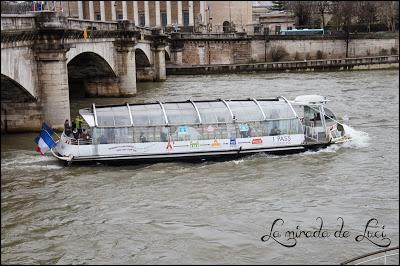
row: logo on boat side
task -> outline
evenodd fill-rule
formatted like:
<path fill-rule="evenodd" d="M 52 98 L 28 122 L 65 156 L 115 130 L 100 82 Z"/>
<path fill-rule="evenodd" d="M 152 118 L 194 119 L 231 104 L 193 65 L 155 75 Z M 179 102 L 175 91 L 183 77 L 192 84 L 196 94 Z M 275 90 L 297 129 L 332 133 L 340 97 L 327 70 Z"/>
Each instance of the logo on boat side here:
<path fill-rule="evenodd" d="M 262 144 L 263 142 L 261 138 L 256 138 L 251 140 L 253 141 L 250 143 L 255 144 Z"/>
<path fill-rule="evenodd" d="M 210 125 L 206 128 L 207 132 L 213 132 L 214 131 L 214 127 L 213 127 Z"/>
<path fill-rule="evenodd" d="M 248 124 L 239 124 L 239 131 L 243 132 L 247 132 L 249 129 L 249 128 Z"/>
<path fill-rule="evenodd" d="M 199 141 L 191 141 L 190 144 L 190 148 L 195 149 L 200 147 Z"/>
<path fill-rule="evenodd" d="M 276 136 L 273 136 L 273 143 L 276 144 L 280 144 L 287 145 L 291 144 L 291 136 L 289 135 L 278 136 L 280 135 Z"/>
<path fill-rule="evenodd" d="M 215 148 L 216 148 L 221 146 L 220 142 L 216 139 L 214 139 L 213 143 L 210 145 Z"/>
<path fill-rule="evenodd" d="M 182 127 L 178 127 L 178 134 L 181 135 L 186 135 L 188 132 L 188 128 L 185 126 L 180 126 Z"/>
<path fill-rule="evenodd" d="M 231 137 L 230 140 L 230 144 L 231 146 L 235 146 L 237 144 L 236 139 L 235 137 Z"/>
<path fill-rule="evenodd" d="M 167 151 L 171 151 L 173 148 L 173 141 L 171 136 L 170 134 L 166 148 Z"/>
<path fill-rule="evenodd" d="M 107 148 L 110 150 L 114 150 L 118 152 L 136 152 L 136 149 L 134 145 L 123 145 L 121 146 L 114 146 Z"/>

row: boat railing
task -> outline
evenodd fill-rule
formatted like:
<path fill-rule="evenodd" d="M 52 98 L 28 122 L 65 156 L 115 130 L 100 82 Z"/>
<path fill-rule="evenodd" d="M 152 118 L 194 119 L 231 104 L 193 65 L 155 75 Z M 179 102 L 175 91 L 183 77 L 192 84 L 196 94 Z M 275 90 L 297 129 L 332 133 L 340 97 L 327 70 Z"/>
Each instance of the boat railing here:
<path fill-rule="evenodd" d="M 359 265 L 367 263 L 371 264 L 371 262 L 373 262 L 372 264 L 383 262 L 385 266 L 386 265 L 398 265 L 399 261 L 398 254 L 399 256 L 399 246 L 395 246 L 397 247 L 388 248 L 381 250 L 365 254 L 345 261 L 340 264 L 343 265 Z M 397 260 L 394 256 L 396 256 L 397 254 Z"/>
<path fill-rule="evenodd" d="M 313 140 L 317 142 L 318 142 L 318 133 L 315 129 L 315 127 L 309 126 L 304 125 L 305 135 L 305 137 Z"/>
<path fill-rule="evenodd" d="M 319 130 L 320 128 L 318 127 L 303 125 L 304 127 L 304 134 L 306 139 L 311 140 L 317 142 L 326 142 L 327 135 L 326 130 L 324 131 Z"/>
<path fill-rule="evenodd" d="M 65 143 L 72 145 L 89 145 L 93 144 L 93 140 L 94 139 L 90 138 L 87 140 L 81 139 L 77 139 L 66 136 L 64 132 L 62 134 L 62 138 Z"/>

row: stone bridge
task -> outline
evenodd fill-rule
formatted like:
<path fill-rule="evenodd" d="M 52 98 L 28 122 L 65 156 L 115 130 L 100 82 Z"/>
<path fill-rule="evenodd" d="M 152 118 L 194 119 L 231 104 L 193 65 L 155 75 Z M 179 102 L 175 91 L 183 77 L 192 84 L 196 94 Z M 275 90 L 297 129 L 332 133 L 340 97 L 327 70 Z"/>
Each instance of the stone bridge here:
<path fill-rule="evenodd" d="M 70 119 L 70 94 L 92 96 L 131 96 L 136 94 L 136 81 L 162 81 L 166 79 L 165 61 L 170 59 L 168 37 L 158 29 L 136 27 L 128 21 L 109 22 L 82 20 L 67 18 L 60 13 L 52 12 L 39 12 L 23 15 L 1 15 L 1 127 L 4 132 L 39 130 L 43 119 L 56 128 L 62 128 L 65 119 Z"/>

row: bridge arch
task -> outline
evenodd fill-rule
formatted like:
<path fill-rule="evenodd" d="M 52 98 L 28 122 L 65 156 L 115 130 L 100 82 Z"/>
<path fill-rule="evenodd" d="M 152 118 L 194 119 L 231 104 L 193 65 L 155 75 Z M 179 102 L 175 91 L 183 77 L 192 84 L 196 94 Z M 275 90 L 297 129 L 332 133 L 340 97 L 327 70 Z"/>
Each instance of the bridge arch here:
<path fill-rule="evenodd" d="M 171 56 L 169 47 L 167 46 L 165 49 L 165 61 L 166 63 L 170 63 L 171 61 Z"/>
<path fill-rule="evenodd" d="M 34 102 L 38 101 L 37 100 L 27 89 L 18 82 L 13 79 L 2 73 L 1 74 L 1 101 L 2 103 L 6 102 L 13 103 Z"/>
<path fill-rule="evenodd" d="M 153 81 L 154 77 L 154 68 L 151 59 L 146 53 L 146 51 L 140 48 L 136 48 L 135 51 L 135 55 L 136 75 L 136 80 L 141 81 Z"/>
<path fill-rule="evenodd" d="M 35 97 L 23 86 L 17 81 L 2 73 L 1 76 L 1 132 L 14 132 L 35 131 L 39 129 L 43 118 L 41 112 L 41 105 Z"/>
<path fill-rule="evenodd" d="M 135 58 L 136 66 L 139 67 L 146 67 L 151 66 L 151 63 L 149 58 L 146 54 L 142 49 L 135 49 Z"/>
<path fill-rule="evenodd" d="M 37 67 L 37 63 L 35 60 L 34 52 L 28 47 L 9 47 L 4 49 L 2 45 L 1 54 L 1 74 L 7 77 L 16 82 L 32 95 L 35 97 L 39 97 L 38 84 Z M 2 76 L 2 84 L 4 80 Z"/>
<path fill-rule="evenodd" d="M 70 94 L 71 98 L 89 96 L 96 96 L 100 95 L 105 96 L 118 96 L 119 92 L 119 89 L 117 85 L 118 81 L 118 77 L 112 67 L 105 58 L 98 54 L 93 52 L 82 52 L 69 60 L 67 64 L 68 72 L 68 81 Z"/>
<path fill-rule="evenodd" d="M 81 43 L 77 43 L 73 44 L 73 46 L 67 53 L 67 64 L 78 55 L 88 52 L 92 52 L 95 53 L 105 60 L 108 63 L 115 73 L 117 72 L 116 61 L 115 63 L 114 52 L 114 46 L 112 42 L 110 41 L 106 41 L 104 42 L 100 42 L 92 43 L 94 42 Z"/>

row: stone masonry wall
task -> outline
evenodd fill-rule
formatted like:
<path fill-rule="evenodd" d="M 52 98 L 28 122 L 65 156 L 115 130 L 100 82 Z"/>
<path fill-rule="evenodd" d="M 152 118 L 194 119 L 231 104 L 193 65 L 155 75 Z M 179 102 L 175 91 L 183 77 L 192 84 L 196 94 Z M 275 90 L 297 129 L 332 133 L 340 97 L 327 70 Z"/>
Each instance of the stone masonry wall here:
<path fill-rule="evenodd" d="M 275 47 L 282 47 L 288 52 L 289 56 L 282 60 L 294 60 L 317 59 L 317 52 L 322 51 L 322 58 L 341 58 L 345 57 L 346 51 L 346 44 L 345 40 L 333 39 L 325 40 L 271 40 L 266 42 L 263 40 L 228 40 L 224 41 L 218 40 L 188 40 L 184 42 L 184 46 L 182 50 L 182 65 L 189 65 L 220 64 L 228 64 L 258 62 L 265 62 L 265 53 L 267 61 L 272 61 L 271 54 L 271 49 Z M 354 39 L 349 42 L 349 57 L 361 57 L 383 55 L 386 53 L 390 54 L 393 47 L 399 52 L 399 42 L 398 38 L 377 39 Z"/>
<path fill-rule="evenodd" d="M 289 58 L 286 60 L 294 60 L 297 52 L 298 60 L 311 59 L 316 59 L 318 50 L 322 52 L 323 58 L 341 58 L 345 57 L 346 51 L 346 42 L 343 40 L 332 39 L 334 40 L 273 40 L 266 42 L 263 40 L 253 40 L 251 43 L 251 57 L 253 61 L 262 62 L 265 60 L 265 50 L 267 54 L 267 61 L 271 61 L 271 48 L 276 47 L 283 47 L 289 54 Z M 354 39 L 349 42 L 348 57 L 362 57 L 380 55 L 384 48 L 389 54 L 392 47 L 396 48 L 398 53 L 398 39 L 392 38 L 394 39 Z"/>
<path fill-rule="evenodd" d="M 39 103 L 1 103 L 1 132 L 17 132 L 38 131 L 40 130 L 43 117 Z"/>
<path fill-rule="evenodd" d="M 191 41 L 189 42 L 185 42 L 184 47 L 182 51 L 182 63 L 189 65 L 217 64 L 224 64 L 243 63 L 248 62 L 251 55 L 250 42 L 246 41 Z"/>

